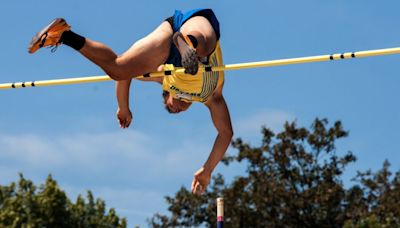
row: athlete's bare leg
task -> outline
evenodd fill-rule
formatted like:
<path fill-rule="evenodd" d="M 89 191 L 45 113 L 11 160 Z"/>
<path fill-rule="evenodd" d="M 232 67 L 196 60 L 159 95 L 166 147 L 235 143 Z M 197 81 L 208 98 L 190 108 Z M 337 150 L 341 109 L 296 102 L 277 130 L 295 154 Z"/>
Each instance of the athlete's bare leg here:
<path fill-rule="evenodd" d="M 103 69 L 109 76 L 115 80 L 123 80 L 131 78 L 134 76 L 140 75 L 151 72 L 156 71 L 159 66 L 165 62 L 168 57 L 171 44 L 172 28 L 168 22 L 163 22 L 160 26 L 147 36 L 133 44 L 126 52 L 119 56 L 118 56 L 107 46 L 101 43 L 87 39 L 85 44 L 79 52 Z"/>
<path fill-rule="evenodd" d="M 108 47 L 101 43 L 87 39 L 85 44 L 80 51 L 83 55 L 103 69 L 109 76 L 115 80 L 123 80 L 147 73 L 157 71 L 158 67 L 165 63 L 169 55 L 170 48 L 172 44 L 172 28 L 168 22 L 163 22 L 160 26 L 147 36 L 133 44 L 126 52 L 118 56 Z M 207 56 L 214 50 L 217 38 L 211 25 L 207 19 L 201 16 L 197 16 L 190 19 L 183 24 L 180 31 L 186 35 L 192 35 L 198 40 L 198 45 L 196 49 L 199 56 Z"/>
<path fill-rule="evenodd" d="M 98 42 L 87 39 L 85 44 L 80 51 L 83 55 L 99 66 L 112 78 L 116 80 L 123 80 L 131 78 L 135 76 L 155 71 L 167 60 L 172 42 L 172 28 L 168 22 L 163 22 L 160 26 L 147 36 L 137 42 L 124 53 L 118 56 L 107 46 Z M 180 31 L 186 35 L 192 35 L 198 40 L 198 45 L 196 49 L 199 56 L 207 56 L 214 50 L 217 39 L 214 31 L 209 21 L 205 17 L 197 16 L 190 19 L 183 24 Z"/>
<path fill-rule="evenodd" d="M 110 76 L 116 80 L 123 80 L 130 79 L 135 76 L 155 71 L 166 61 L 169 55 L 172 42 L 173 32 L 171 25 L 165 21 L 149 35 L 137 42 L 124 53 L 119 56 L 110 48 L 103 44 L 83 37 L 71 31 L 69 25 L 61 18 L 57 18 L 33 37 L 28 49 L 29 53 L 35 53 L 40 47 L 53 46 L 57 46 L 63 43 L 77 50 L 90 60 L 100 67 Z M 215 47 L 216 41 L 216 36 L 210 23 L 206 18 L 199 16 L 195 16 L 185 22 L 180 31 L 183 35 L 192 35 L 196 40 L 197 46 L 195 51 L 197 56 L 206 56 L 211 53 Z"/>

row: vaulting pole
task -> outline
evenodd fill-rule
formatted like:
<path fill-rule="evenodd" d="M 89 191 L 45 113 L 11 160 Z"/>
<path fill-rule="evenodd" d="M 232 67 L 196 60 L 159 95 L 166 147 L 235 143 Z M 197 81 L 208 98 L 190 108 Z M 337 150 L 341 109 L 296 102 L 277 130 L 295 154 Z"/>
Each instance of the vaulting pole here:
<path fill-rule="evenodd" d="M 343 59 L 358 58 L 385 55 L 400 54 L 400 46 L 395 48 L 391 48 L 354 52 L 349 52 L 340 54 L 336 54 L 305 57 L 273 60 L 266 61 L 231 64 L 219 66 L 202 66 L 199 68 L 199 72 L 208 72 L 223 71 L 244 69 L 279 66 L 285 65 L 309 63 L 314 62 L 330 61 Z M 23 88 L 29 87 L 50 86 L 71 84 L 86 83 L 105 81 L 111 80 L 110 76 L 104 75 L 106 76 L 90 76 L 86 77 L 48 80 L 23 82 L 7 83 L 0 84 L 0 89 Z M 184 69 L 185 68 L 179 67 L 165 71 L 155 72 L 140 76 L 137 78 L 153 77 L 166 76 L 174 74 L 185 74 Z"/>
<path fill-rule="evenodd" d="M 223 198 L 219 197 L 221 198 L 217 198 L 217 228 L 223 228 L 224 222 L 224 202 Z"/>

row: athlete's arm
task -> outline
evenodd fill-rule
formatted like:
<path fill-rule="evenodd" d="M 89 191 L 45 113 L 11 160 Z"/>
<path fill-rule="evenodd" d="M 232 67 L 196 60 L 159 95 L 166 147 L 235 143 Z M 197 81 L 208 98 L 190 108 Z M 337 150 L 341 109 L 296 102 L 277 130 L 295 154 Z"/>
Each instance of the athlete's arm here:
<path fill-rule="evenodd" d="M 121 128 L 128 128 L 132 120 L 132 116 L 129 105 L 129 94 L 131 82 L 131 79 L 127 79 L 129 80 L 116 81 L 116 92 L 118 107 L 117 114 L 117 118 L 119 122 Z"/>
<path fill-rule="evenodd" d="M 207 160 L 202 167 L 195 173 L 194 178 L 192 184 L 192 193 L 198 194 L 204 192 L 209 183 L 211 176 L 211 174 L 217 165 L 222 159 L 232 139 L 233 133 L 229 112 L 225 101 L 221 91 L 216 91 L 206 105 L 209 108 L 212 120 L 218 132 L 216 139 L 210 154 Z"/>
<path fill-rule="evenodd" d="M 132 118 L 132 114 L 130 110 L 129 99 L 129 95 L 130 87 L 132 79 L 127 79 L 129 80 L 116 81 L 116 92 L 118 107 L 117 114 L 117 118 L 119 122 L 121 128 L 127 128 L 131 124 Z M 139 77 L 137 80 L 149 82 L 147 81 L 162 83 L 162 77 L 155 77 L 153 78 L 143 78 L 139 79 Z"/>

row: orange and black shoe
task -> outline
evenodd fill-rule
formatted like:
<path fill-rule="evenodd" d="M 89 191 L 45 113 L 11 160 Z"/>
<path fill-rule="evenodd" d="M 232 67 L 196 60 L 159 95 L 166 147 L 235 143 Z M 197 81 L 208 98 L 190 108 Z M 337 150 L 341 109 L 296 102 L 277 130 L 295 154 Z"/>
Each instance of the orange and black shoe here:
<path fill-rule="evenodd" d="M 175 45 L 178 49 L 181 55 L 182 61 L 182 65 L 185 69 L 185 73 L 196 75 L 198 71 L 199 65 L 198 55 L 194 46 L 192 42 L 188 36 L 184 35 L 180 32 L 176 32 L 173 36 L 173 41 Z"/>
<path fill-rule="evenodd" d="M 62 34 L 66 31 L 70 31 L 70 27 L 63 18 L 57 18 L 39 32 L 33 37 L 28 48 L 28 52 L 30 53 L 34 53 L 35 52 L 39 49 L 43 47 L 50 46 L 59 46 L 61 43 L 61 39 L 60 41 Z"/>

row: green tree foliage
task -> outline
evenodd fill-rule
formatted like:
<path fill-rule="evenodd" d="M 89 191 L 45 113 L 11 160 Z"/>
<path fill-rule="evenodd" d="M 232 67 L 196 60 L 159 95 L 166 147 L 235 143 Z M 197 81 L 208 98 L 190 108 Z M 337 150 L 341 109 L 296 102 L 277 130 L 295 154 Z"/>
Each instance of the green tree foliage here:
<path fill-rule="evenodd" d="M 375 173 L 368 171 L 364 173 L 360 172 L 354 180 L 357 184 L 347 189 L 343 184 L 341 177 L 347 165 L 356 161 L 356 157 L 350 152 L 337 152 L 335 145 L 339 139 L 347 137 L 348 133 L 342 128 L 341 122 L 335 122 L 331 127 L 326 119 L 316 119 L 309 130 L 302 127 L 297 127 L 295 122 L 285 124 L 284 131 L 276 135 L 270 129 L 262 128 L 262 141 L 260 146 L 254 147 L 238 138 L 231 144 L 237 149 L 238 153 L 223 160 L 226 165 L 236 162 L 243 163 L 247 168 L 245 175 L 237 177 L 230 183 L 226 184 L 222 174 L 215 175 L 207 193 L 202 196 L 193 196 L 188 189 L 182 188 L 172 197 L 166 197 L 171 216 L 156 214 L 149 221 L 150 227 L 186 227 L 199 226 L 216 227 L 216 204 L 215 199 L 219 196 L 223 196 L 225 203 L 225 223 L 227 227 L 341 227 L 345 226 L 349 228 L 362 227 L 400 227 L 400 176 L 399 171 L 393 178 L 389 170 L 389 163 L 385 162 L 383 169 Z"/>
<path fill-rule="evenodd" d="M 83 228 L 91 227 L 112 228 L 121 228 L 126 227 L 126 220 L 118 217 L 113 208 L 106 212 L 106 206 L 104 201 L 100 199 L 94 199 L 93 194 L 88 190 L 86 201 L 82 196 L 78 197 L 75 203 L 71 202 L 63 191 L 59 187 L 56 181 L 49 175 L 45 183 L 37 188 L 32 181 L 25 179 L 21 173 L 18 183 L 12 183 L 8 186 L 0 186 L 0 227 L 44 228 L 43 227 L 51 228 L 55 227 L 60 228 L 66 227 Z"/>

